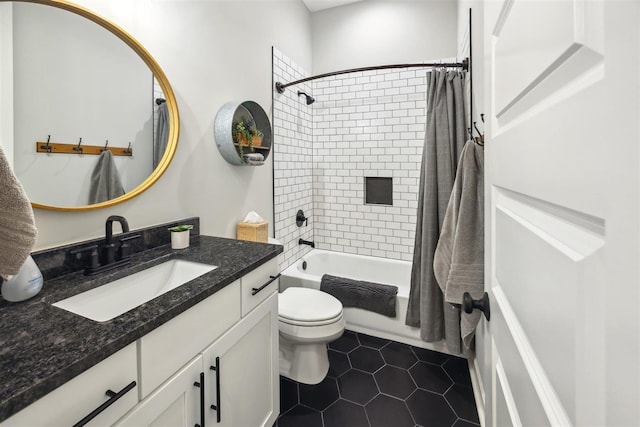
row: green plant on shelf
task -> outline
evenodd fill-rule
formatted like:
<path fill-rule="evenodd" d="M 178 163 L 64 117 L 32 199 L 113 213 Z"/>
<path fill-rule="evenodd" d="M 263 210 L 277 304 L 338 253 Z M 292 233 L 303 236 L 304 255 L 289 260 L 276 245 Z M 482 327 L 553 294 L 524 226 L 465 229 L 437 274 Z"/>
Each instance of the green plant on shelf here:
<path fill-rule="evenodd" d="M 251 153 L 254 152 L 254 139 L 259 139 L 263 137 L 263 133 L 257 128 L 253 119 L 249 117 L 242 116 L 238 121 L 234 121 L 232 125 L 233 133 L 233 141 L 238 145 L 238 151 L 241 162 L 245 163 L 244 154 L 244 146 L 248 146 Z"/>

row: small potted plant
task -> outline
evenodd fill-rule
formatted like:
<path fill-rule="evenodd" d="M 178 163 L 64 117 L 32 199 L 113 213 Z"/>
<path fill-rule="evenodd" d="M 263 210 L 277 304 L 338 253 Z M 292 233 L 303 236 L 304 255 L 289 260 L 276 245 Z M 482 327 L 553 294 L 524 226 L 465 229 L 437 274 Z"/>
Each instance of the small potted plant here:
<path fill-rule="evenodd" d="M 245 146 L 249 148 L 250 152 L 254 152 L 254 146 L 260 146 L 262 142 L 263 133 L 257 128 L 253 119 L 249 117 L 242 116 L 240 119 L 232 124 L 234 142 L 238 147 L 238 151 L 240 158 L 243 163 L 245 162 L 244 155 L 244 148 Z"/>
<path fill-rule="evenodd" d="M 193 229 L 193 225 L 178 225 L 167 229 L 171 232 L 171 245 L 172 249 L 183 249 L 189 247 L 190 230 Z"/>

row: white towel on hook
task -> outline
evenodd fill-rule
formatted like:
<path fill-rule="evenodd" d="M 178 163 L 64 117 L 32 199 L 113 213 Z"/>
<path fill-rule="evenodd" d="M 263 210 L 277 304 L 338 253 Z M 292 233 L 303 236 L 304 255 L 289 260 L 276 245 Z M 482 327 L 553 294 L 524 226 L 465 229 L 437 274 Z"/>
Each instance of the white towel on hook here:
<path fill-rule="evenodd" d="M 484 288 L 484 169 L 484 153 L 483 148 L 470 140 L 465 145 L 461 153 L 457 171 L 434 257 L 434 274 L 447 302 L 454 304 L 461 304 L 463 294 L 468 291 L 475 300 L 483 296 Z M 464 345 L 469 348 L 481 315 L 479 310 L 474 310 L 471 314 L 461 313 L 460 329 Z"/>
<path fill-rule="evenodd" d="M 31 205 L 20 183 L 14 174 L 0 145 L 0 276 L 7 278 L 18 273 L 29 256 L 37 237 L 37 230 Z"/>

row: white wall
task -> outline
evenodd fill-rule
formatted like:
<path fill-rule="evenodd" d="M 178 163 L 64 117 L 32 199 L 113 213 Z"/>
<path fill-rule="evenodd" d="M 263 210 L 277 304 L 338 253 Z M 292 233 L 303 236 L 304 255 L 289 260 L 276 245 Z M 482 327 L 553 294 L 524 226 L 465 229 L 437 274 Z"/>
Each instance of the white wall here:
<path fill-rule="evenodd" d="M 11 2 L 2 2 L 0 5 L 0 145 L 10 165 L 13 166 L 13 43 L 12 36 L 13 32 L 12 21 L 12 8 L 13 6 Z"/>
<path fill-rule="evenodd" d="M 82 145 L 103 146 L 108 139 L 110 147 L 126 148 L 132 143 L 133 156 L 115 156 L 114 160 L 125 191 L 133 190 L 149 176 L 153 169 L 153 79 L 151 71 L 136 53 L 117 37 L 87 19 L 63 10 L 37 4 L 17 3 L 13 6 L 14 80 L 14 160 L 15 172 L 31 201 L 54 206 L 71 206 L 86 205 L 89 199 L 90 177 L 99 159 L 98 155 L 60 154 L 36 153 L 35 141 L 47 141 L 47 135 L 51 135 L 51 142 L 75 144 L 82 138 Z"/>
<path fill-rule="evenodd" d="M 455 56 L 457 44 L 457 0 L 368 0 L 318 12 L 312 14 L 313 66 L 313 73 L 316 74 L 349 68 L 398 63 L 419 62 L 432 59 L 446 58 Z"/>
<path fill-rule="evenodd" d="M 36 210 L 36 221 L 39 231 L 37 248 L 46 248 L 60 244 L 103 235 L 105 218 L 111 214 L 124 214 L 133 229 L 192 215 L 201 216 L 201 233 L 235 238 L 236 224 L 251 210 L 255 210 L 273 225 L 272 204 L 272 178 L 271 159 L 264 166 L 252 168 L 231 166 L 218 153 L 213 135 L 213 123 L 217 110 L 229 100 L 255 100 L 267 111 L 271 111 L 271 46 L 275 45 L 290 53 L 306 70 L 311 68 L 310 14 L 300 1 L 253 1 L 231 2 L 124 0 L 75 0 L 80 4 L 115 22 L 141 42 L 158 62 L 168 77 L 176 94 L 181 120 L 180 142 L 174 159 L 168 170 L 153 187 L 134 199 L 111 208 L 75 213 Z M 256 17 L 251 26 L 244 25 L 247 17 Z"/>

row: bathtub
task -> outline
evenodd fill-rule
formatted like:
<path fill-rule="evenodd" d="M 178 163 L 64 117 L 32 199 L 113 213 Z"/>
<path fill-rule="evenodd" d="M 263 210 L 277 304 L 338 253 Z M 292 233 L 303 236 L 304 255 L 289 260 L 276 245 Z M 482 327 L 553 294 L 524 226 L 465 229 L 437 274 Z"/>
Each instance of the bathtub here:
<path fill-rule="evenodd" d="M 314 249 L 281 272 L 280 282 L 280 292 L 289 287 L 303 287 L 319 289 L 322 275 L 327 274 L 354 279 L 393 285 L 398 287 L 396 307 L 397 318 L 392 318 L 358 308 L 344 308 L 344 315 L 346 322 L 346 329 L 382 338 L 443 352 L 448 352 L 443 342 L 433 343 L 427 343 L 421 340 L 419 329 L 405 325 L 406 314 L 410 287 L 411 263 L 404 261 Z"/>

